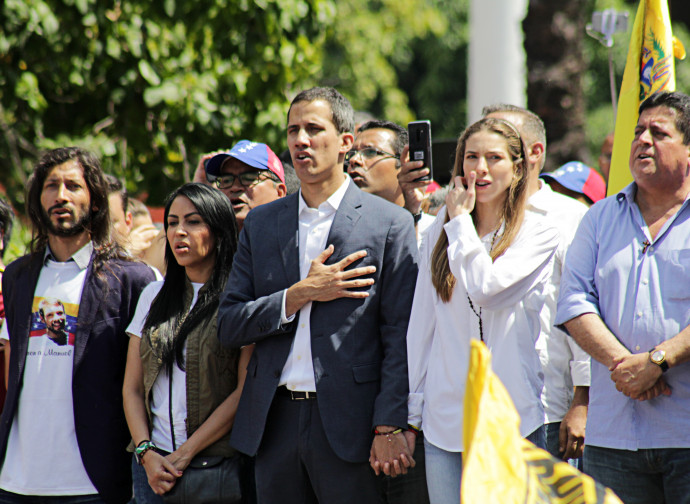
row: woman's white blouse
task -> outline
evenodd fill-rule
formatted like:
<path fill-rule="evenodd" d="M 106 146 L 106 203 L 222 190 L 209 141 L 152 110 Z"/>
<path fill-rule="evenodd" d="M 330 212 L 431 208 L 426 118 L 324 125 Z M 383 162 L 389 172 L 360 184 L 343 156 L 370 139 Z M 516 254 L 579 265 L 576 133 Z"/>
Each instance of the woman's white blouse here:
<path fill-rule="evenodd" d="M 439 448 L 454 452 L 463 451 L 463 404 L 471 338 L 479 339 L 479 320 L 470 307 L 467 296 L 471 298 L 477 312 L 481 309 L 484 339 L 492 355 L 492 368 L 506 387 L 521 417 L 521 433 L 525 437 L 544 423 L 544 413 L 540 397 L 543 385 L 543 375 L 535 344 L 540 331 L 539 315 L 545 300 L 545 283 L 558 242 L 558 232 L 539 214 L 527 211 L 518 235 L 505 253 L 493 262 L 489 254 L 493 233 L 479 239 L 470 215 L 460 215 L 444 225 L 445 207 L 428 231 L 420 250 L 420 266 L 407 336 L 410 391 L 408 402 L 409 423 L 422 428 L 426 439 Z M 432 251 L 443 228 L 449 237 L 448 253 L 450 269 L 458 280 L 449 303 L 441 302 L 431 281 L 430 262 Z"/>

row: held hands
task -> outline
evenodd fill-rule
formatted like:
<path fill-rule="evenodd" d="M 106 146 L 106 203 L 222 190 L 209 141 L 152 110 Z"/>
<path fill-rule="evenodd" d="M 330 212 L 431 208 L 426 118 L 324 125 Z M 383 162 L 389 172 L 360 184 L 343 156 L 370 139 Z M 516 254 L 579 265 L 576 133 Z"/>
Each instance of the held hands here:
<path fill-rule="evenodd" d="M 475 181 L 476 183 L 476 172 L 473 171 L 465 178 L 458 176 L 454 177 L 454 188 L 451 188 L 446 197 L 446 207 L 450 220 L 462 214 L 469 214 L 474 208 L 476 200 Z M 465 179 L 467 183 L 467 188 L 464 187 L 463 182 Z"/>
<path fill-rule="evenodd" d="M 149 485 L 157 495 L 162 495 L 171 490 L 175 484 L 177 479 L 182 476 L 182 471 L 175 467 L 168 457 L 164 457 L 152 449 L 143 454 L 142 462 L 147 475 Z"/>
<path fill-rule="evenodd" d="M 414 434 L 406 432 L 399 432 L 401 433 L 386 435 L 375 435 L 370 453 L 370 465 L 377 475 L 383 473 L 392 477 L 407 473 L 408 468 L 414 467 L 416 463 L 412 456 L 414 449 Z M 388 426 L 377 426 L 377 431 L 384 432 L 391 432 L 396 430 L 396 427 Z M 408 439 L 408 434 L 411 435 L 412 439 Z"/>
<path fill-rule="evenodd" d="M 409 161 L 409 146 L 405 146 L 401 155 L 401 168 L 397 176 L 399 185 L 403 193 L 405 203 L 404 208 L 414 215 L 420 211 L 426 188 L 431 182 L 431 180 L 415 181 L 418 179 L 429 174 L 429 168 L 419 169 L 424 165 L 423 161 Z"/>
<path fill-rule="evenodd" d="M 671 395 L 671 390 L 662 376 L 662 372 L 660 367 L 649 360 L 649 354 L 647 352 L 636 354 L 629 354 L 615 359 L 609 369 L 611 372 L 611 379 L 616 383 L 616 389 L 632 399 L 643 400 L 647 400 L 655 398 L 661 395 Z"/>

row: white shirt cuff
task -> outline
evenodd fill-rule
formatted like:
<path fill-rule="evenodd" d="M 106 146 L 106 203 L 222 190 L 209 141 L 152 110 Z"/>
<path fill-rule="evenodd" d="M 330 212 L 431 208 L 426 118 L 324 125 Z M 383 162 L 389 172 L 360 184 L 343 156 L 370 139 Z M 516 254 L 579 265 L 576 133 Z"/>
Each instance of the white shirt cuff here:
<path fill-rule="evenodd" d="M 286 300 L 287 290 L 286 288 L 283 292 L 281 311 L 281 325 L 285 325 L 288 324 L 294 320 L 296 314 L 291 315 L 290 317 L 286 317 Z"/>
<path fill-rule="evenodd" d="M 408 424 L 413 426 L 421 430 L 422 428 L 422 419 L 423 397 L 423 393 L 410 393 L 408 396 Z"/>

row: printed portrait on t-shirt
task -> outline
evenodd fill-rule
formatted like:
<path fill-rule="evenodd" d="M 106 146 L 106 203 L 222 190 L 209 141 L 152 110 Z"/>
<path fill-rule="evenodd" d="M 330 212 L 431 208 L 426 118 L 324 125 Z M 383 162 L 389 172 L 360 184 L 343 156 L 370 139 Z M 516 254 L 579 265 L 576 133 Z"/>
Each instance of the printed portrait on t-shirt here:
<path fill-rule="evenodd" d="M 69 345 L 74 346 L 74 336 L 77 322 L 78 306 L 70 303 L 63 303 L 60 299 L 47 297 L 49 298 L 36 297 L 34 300 L 34 306 L 32 312 L 32 322 L 30 336 L 35 337 L 46 336 L 54 343 L 59 346 Z"/>

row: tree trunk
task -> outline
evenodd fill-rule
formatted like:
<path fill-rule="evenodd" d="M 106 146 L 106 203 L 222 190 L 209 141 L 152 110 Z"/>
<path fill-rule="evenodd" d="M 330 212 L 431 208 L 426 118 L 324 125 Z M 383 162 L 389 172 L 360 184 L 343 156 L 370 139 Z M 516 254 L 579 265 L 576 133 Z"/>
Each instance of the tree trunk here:
<path fill-rule="evenodd" d="M 577 160 L 589 162 L 589 154 L 586 143 L 584 127 L 585 123 L 585 103 L 582 80 L 586 67 L 583 52 L 583 40 L 585 36 L 585 26 L 592 11 L 593 0 L 530 0 L 527 15 L 523 22 L 525 37 L 525 49 L 527 57 L 528 107 L 542 118 L 546 127 L 548 147 L 545 169 L 550 171 L 569 161 Z"/>

